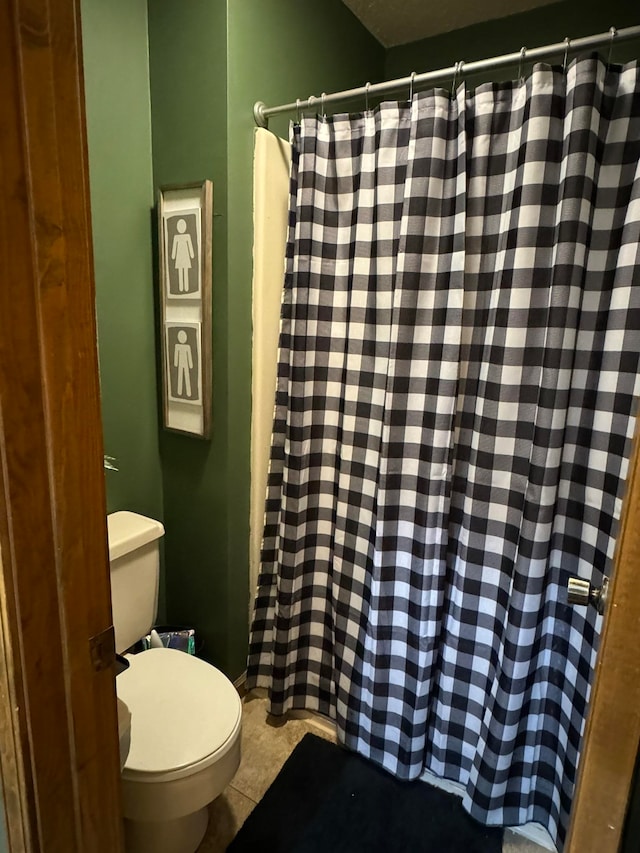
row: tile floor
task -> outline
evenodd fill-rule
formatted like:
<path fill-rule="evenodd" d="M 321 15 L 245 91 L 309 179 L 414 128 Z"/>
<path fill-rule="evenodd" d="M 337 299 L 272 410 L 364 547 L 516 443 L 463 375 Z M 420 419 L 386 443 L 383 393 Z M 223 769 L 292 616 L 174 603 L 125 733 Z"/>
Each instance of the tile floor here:
<path fill-rule="evenodd" d="M 210 820 L 207 833 L 198 849 L 198 853 L 223 853 L 241 826 L 273 781 L 291 752 L 306 733 L 311 732 L 335 741 L 330 728 L 314 718 L 290 719 L 285 723 L 279 724 L 269 721 L 266 709 L 266 699 L 249 695 L 244 698 L 242 746 L 242 760 L 238 771 L 231 784 L 210 807 Z M 503 853 L 546 853 L 542 848 L 506 831 Z"/>

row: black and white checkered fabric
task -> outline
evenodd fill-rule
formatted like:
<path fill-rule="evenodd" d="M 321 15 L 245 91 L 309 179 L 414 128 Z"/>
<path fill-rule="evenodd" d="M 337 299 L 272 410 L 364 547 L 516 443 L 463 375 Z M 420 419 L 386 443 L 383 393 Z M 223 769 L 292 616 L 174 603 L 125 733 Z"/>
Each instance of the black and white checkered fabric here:
<path fill-rule="evenodd" d="M 566 605 L 567 577 L 575 574 L 598 583 L 609 573 L 633 434 L 640 348 L 640 88 L 638 63 L 611 67 L 592 57 L 574 61 L 567 72 L 539 64 L 525 82 L 481 85 L 473 95 L 436 90 L 414 96 L 412 104 L 386 103 L 366 114 L 311 118 L 294 127 L 290 229 L 263 557 L 250 646 L 248 685 L 269 688 L 273 714 L 304 706 L 335 717 L 342 742 L 403 778 L 416 778 L 427 770 L 465 785 L 465 807 L 483 823 L 510 825 L 538 821 L 563 845 L 600 627 L 594 611 Z"/>

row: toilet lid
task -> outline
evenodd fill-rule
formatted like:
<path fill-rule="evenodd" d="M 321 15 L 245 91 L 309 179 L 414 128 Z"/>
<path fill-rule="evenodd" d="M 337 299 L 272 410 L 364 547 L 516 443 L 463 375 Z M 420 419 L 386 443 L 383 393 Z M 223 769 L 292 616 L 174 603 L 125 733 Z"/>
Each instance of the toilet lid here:
<path fill-rule="evenodd" d="M 129 770 L 148 773 L 164 773 L 186 767 L 203 760 L 223 746 L 237 728 L 241 712 L 241 700 L 232 683 L 215 667 L 193 656 L 177 650 L 154 648 L 129 657 L 130 667 L 116 678 L 117 695 L 128 707 L 131 713 L 131 746 L 125 767 Z"/>

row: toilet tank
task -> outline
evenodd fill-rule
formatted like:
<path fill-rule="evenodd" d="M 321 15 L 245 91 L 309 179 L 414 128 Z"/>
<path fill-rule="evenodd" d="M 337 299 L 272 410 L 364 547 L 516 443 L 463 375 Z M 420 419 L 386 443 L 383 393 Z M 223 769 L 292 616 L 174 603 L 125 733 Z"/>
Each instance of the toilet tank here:
<path fill-rule="evenodd" d="M 116 652 L 122 653 L 150 631 L 157 614 L 159 575 L 159 540 L 164 534 L 164 527 L 160 522 L 132 512 L 121 511 L 107 515 L 113 622 L 115 631 Z"/>

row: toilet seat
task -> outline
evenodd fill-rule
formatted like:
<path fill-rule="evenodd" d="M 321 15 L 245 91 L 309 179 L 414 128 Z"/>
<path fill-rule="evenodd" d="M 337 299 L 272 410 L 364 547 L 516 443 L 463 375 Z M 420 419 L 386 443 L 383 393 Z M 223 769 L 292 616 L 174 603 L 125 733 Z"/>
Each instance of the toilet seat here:
<path fill-rule="evenodd" d="M 222 672 L 204 661 L 177 650 L 156 648 L 128 657 L 131 667 L 117 677 L 117 693 L 130 709 L 132 717 L 131 746 L 122 774 L 124 780 L 143 782 L 159 782 L 191 775 L 220 760 L 236 742 L 241 724 L 241 700 L 235 688 Z"/>

